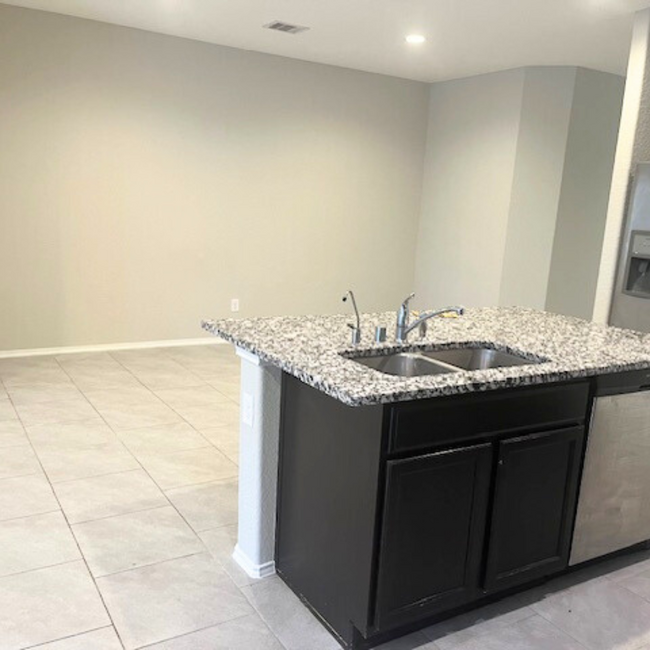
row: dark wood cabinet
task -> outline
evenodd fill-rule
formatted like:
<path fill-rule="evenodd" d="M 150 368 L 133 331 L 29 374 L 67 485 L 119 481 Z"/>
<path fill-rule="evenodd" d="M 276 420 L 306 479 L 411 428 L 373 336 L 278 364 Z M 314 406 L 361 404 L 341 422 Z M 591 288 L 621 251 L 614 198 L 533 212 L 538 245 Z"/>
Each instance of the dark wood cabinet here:
<path fill-rule="evenodd" d="M 486 568 L 485 587 L 488 591 L 514 586 L 565 568 L 568 562 L 571 531 L 575 510 L 584 432 L 583 427 L 573 427 L 507 439 L 498 443 L 498 457 Z"/>
<path fill-rule="evenodd" d="M 376 627 L 383 629 L 463 604 L 476 598 L 480 587 L 480 575 L 492 463 L 492 445 L 485 444 L 389 462 L 387 468 L 383 520 L 379 558 Z"/>
<path fill-rule="evenodd" d="M 503 590 L 563 571 L 567 564 L 584 443 L 584 426 L 590 403 L 589 381 L 526 387 L 384 405 L 350 407 L 285 374 L 283 387 L 276 551 L 276 571 L 347 649 L 364 650 L 491 598 Z"/>

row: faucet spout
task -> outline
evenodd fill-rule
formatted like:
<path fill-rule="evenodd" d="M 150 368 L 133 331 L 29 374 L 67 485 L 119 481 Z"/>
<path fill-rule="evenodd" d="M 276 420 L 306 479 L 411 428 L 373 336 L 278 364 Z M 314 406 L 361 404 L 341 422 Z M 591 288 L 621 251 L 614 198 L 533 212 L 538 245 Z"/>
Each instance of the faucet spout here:
<path fill-rule="evenodd" d="M 454 313 L 458 316 L 463 316 L 465 309 L 461 306 L 451 306 L 436 310 L 433 310 L 422 313 L 413 323 L 409 324 L 408 311 L 407 307 L 409 298 L 403 303 L 398 312 L 396 331 L 396 338 L 397 342 L 402 343 L 406 342 L 410 332 L 419 327 L 422 335 L 426 334 L 427 321 L 432 318 L 444 315 L 450 313 Z"/>

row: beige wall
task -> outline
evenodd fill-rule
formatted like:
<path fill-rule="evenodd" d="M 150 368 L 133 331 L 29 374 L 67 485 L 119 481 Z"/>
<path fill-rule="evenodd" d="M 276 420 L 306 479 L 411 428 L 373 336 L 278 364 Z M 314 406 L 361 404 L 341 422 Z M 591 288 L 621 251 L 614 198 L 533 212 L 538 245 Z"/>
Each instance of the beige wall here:
<path fill-rule="evenodd" d="M 72 18 L 0 5 L 0 349 L 27 348 L 196 337 L 202 317 L 229 315 L 230 297 L 241 299 L 239 316 L 340 311 L 340 293 L 354 287 L 362 310 L 390 309 L 412 286 L 427 116 L 428 87 L 424 84 L 231 49 Z"/>

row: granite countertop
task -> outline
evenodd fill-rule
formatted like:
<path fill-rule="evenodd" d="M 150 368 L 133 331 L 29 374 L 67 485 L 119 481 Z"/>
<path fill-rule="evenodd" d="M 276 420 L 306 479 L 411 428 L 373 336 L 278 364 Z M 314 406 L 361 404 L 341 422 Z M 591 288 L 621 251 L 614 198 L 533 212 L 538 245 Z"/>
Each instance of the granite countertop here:
<path fill-rule="evenodd" d="M 278 367 L 306 383 L 351 406 L 369 405 L 559 381 L 626 370 L 650 368 L 650 335 L 597 324 L 575 318 L 528 309 L 515 308 L 469 308 L 461 318 L 434 318 L 429 320 L 427 336 L 420 340 L 417 330 L 410 333 L 408 345 L 394 343 L 395 313 L 363 314 L 361 318 L 362 337 L 359 346 L 351 345 L 348 324 L 355 319 L 349 314 L 343 315 L 210 320 L 202 323 L 204 329 L 258 356 L 262 361 Z M 343 355 L 350 354 L 368 355 L 389 352 L 450 347 L 470 347 L 482 345 L 523 355 L 541 363 L 483 370 L 463 371 L 406 378 L 389 375 L 352 361 Z M 386 325 L 389 341 L 380 344 L 374 342 L 375 325 Z"/>

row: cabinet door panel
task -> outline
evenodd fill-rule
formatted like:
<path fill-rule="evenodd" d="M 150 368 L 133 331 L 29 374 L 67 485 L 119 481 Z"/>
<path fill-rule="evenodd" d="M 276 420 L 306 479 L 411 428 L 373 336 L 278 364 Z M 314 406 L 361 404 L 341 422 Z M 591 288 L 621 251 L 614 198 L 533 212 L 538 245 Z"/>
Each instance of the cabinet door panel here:
<path fill-rule="evenodd" d="M 561 570 L 568 565 L 571 529 L 574 515 L 584 432 L 581 426 L 504 440 L 499 445 L 493 512 L 490 532 L 485 587 L 489 591 L 508 587 Z"/>
<path fill-rule="evenodd" d="M 480 570 L 490 483 L 492 446 L 487 444 L 388 462 L 383 522 L 379 553 L 376 622 L 377 629 L 386 629 L 469 601 L 479 593 Z"/>

